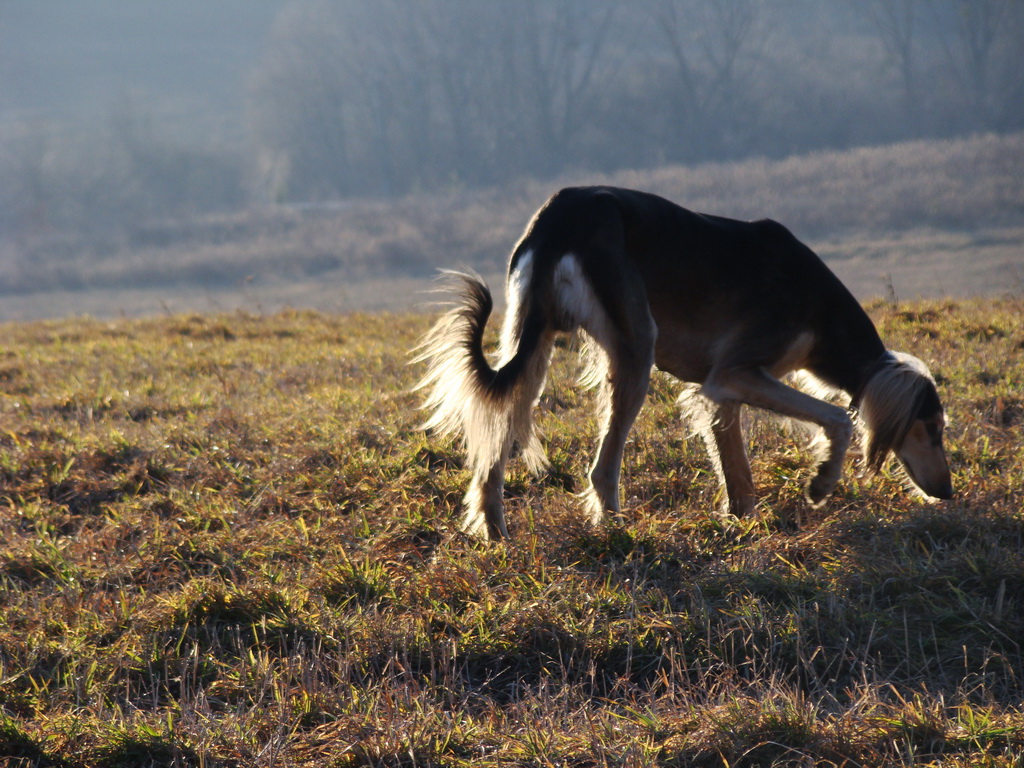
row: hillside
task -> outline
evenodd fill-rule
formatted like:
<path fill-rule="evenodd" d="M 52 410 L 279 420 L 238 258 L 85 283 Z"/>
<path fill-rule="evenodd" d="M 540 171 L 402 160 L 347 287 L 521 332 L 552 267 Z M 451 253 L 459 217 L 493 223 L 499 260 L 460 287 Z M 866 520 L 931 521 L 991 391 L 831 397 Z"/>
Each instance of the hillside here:
<path fill-rule="evenodd" d="M 816 248 L 861 299 L 893 293 L 904 298 L 1020 293 L 1024 272 L 1024 134 L 943 141 L 915 142 L 790 158 L 618 173 L 611 176 L 569 175 L 551 182 L 526 182 L 483 191 L 424 194 L 393 202 L 353 202 L 313 207 L 273 207 L 185 221 L 155 221 L 117 239 L 71 241 L 46 237 L 18 247 L 8 244 L 8 258 L 0 263 L 0 319 L 27 319 L 85 313 L 102 317 L 189 311 L 271 311 L 287 306 L 334 311 L 369 309 L 406 310 L 420 302 L 436 268 L 468 265 L 489 276 L 499 276 L 509 251 L 535 209 L 558 187 L 582 183 L 610 183 L 656 191 L 692 209 L 741 218 L 775 217 Z"/>
<path fill-rule="evenodd" d="M 1009 768 L 1024 762 L 1024 558 L 1024 449 L 1019 438 L 1024 411 L 1024 310 L 1019 299 L 870 305 L 883 337 L 896 349 L 911 349 L 931 364 L 949 413 L 948 445 L 958 498 L 932 507 L 906 494 L 894 471 L 867 481 L 849 468 L 835 498 L 820 512 L 800 500 L 810 458 L 776 422 L 752 419 L 751 452 L 762 507 L 754 518 L 729 526 L 710 513 L 715 502 L 707 457 L 678 421 L 672 384 L 657 378 L 626 452 L 624 524 L 596 531 L 583 526 L 575 497 L 593 443 L 590 398 L 574 384 L 575 358 L 559 349 L 540 411 L 553 472 L 536 481 L 516 462 L 508 487 L 512 543 L 481 546 L 453 528 L 465 480 L 457 448 L 422 434 L 406 351 L 432 318 L 406 315 L 245 314 L 7 324 L 0 373 L 0 753 L 20 765 L 83 768 L 162 766 L 554 766 L 940 765 Z"/>

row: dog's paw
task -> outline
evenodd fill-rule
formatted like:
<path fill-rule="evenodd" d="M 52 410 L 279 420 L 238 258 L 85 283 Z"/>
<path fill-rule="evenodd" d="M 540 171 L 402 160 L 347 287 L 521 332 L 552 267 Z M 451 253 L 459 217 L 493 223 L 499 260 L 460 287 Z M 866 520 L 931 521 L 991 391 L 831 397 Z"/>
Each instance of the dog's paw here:
<path fill-rule="evenodd" d="M 806 490 L 806 498 L 813 506 L 818 507 L 822 505 L 834 491 L 836 486 L 837 481 L 819 474 L 808 483 Z"/>

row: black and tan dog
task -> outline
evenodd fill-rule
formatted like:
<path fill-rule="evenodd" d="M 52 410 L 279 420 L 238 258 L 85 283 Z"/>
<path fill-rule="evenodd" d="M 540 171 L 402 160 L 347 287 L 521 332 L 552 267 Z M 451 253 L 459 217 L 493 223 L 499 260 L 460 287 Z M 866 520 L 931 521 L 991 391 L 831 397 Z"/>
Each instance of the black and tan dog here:
<path fill-rule="evenodd" d="M 429 366 L 420 386 L 428 390 L 426 406 L 433 411 L 427 427 L 463 437 L 472 478 L 465 500 L 464 531 L 490 538 L 507 537 L 502 496 L 506 463 L 516 441 L 532 468 L 543 468 L 546 459 L 534 431 L 533 411 L 544 384 L 555 335 L 582 329 L 594 354 L 588 382 L 600 387 L 604 409 L 603 429 L 584 498 L 594 523 L 619 512 L 619 477 L 625 440 L 647 392 L 652 365 L 688 383 L 679 402 L 702 432 L 726 494 L 726 511 L 740 516 L 754 509 L 754 487 L 738 414 L 743 404 L 820 426 L 827 445 L 807 492 L 813 503 L 822 502 L 836 487 L 855 426 L 861 431 L 866 465 L 876 471 L 894 452 L 913 484 L 928 497 L 949 498 L 953 492 L 942 440 L 944 413 L 928 368 L 915 357 L 887 351 L 868 315 L 819 257 L 781 225 L 769 220 L 745 222 L 691 212 L 655 195 L 608 186 L 560 190 L 538 211 L 510 258 L 506 288 L 508 305 L 496 368 L 486 358 L 481 339 L 493 305 L 488 287 L 474 274 L 450 273 L 458 280 L 459 303 L 432 328 L 419 347 L 418 358 Z M 784 384 L 779 378 L 800 370 L 849 401 L 846 409 Z"/>

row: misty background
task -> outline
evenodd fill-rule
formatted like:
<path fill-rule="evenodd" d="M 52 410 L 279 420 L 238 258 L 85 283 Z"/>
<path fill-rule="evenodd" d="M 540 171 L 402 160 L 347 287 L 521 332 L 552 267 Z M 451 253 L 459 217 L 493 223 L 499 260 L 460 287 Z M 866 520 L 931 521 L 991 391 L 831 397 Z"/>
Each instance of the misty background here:
<path fill-rule="evenodd" d="M 527 216 L 559 184 L 610 179 L 688 195 L 693 185 L 653 181 L 665 168 L 695 183 L 716 167 L 718 184 L 733 183 L 735 198 L 722 197 L 717 214 L 778 215 L 771 202 L 793 190 L 776 184 L 761 211 L 748 211 L 742 193 L 759 198 L 752 174 L 778 174 L 795 157 L 829 158 L 833 174 L 846 174 L 851 150 L 862 147 L 909 147 L 896 155 L 862 155 L 853 172 L 880 173 L 912 160 L 918 174 L 960 151 L 964 175 L 986 174 L 977 226 L 997 227 L 1001 261 L 1020 264 L 1024 214 L 1024 3 L 1019 0 L 564 0 L 216 0 L 90 0 L 5 0 L 0 6 L 0 317 L 46 316 L 83 311 L 153 311 L 153 297 L 203 294 L 216 310 L 218 291 L 232 291 L 244 300 L 313 303 L 324 294 L 288 290 L 304 283 L 337 289 L 336 309 L 374 305 L 355 300 L 355 282 L 390 295 L 397 280 L 422 278 L 439 265 L 462 263 L 497 270 Z M 925 203 L 887 221 L 889 229 L 949 228 L 941 183 L 936 183 L 934 222 Z M 804 237 L 839 237 L 815 219 L 809 202 L 782 220 Z M 805 175 L 832 183 L 820 163 Z M 956 144 L 969 137 L 988 137 L 985 144 Z M 847 231 L 872 228 L 847 222 Z"/>

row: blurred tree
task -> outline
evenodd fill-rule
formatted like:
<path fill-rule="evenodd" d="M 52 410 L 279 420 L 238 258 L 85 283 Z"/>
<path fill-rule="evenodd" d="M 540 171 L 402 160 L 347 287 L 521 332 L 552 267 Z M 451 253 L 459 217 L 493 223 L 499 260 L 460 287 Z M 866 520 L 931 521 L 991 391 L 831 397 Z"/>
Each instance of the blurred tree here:
<path fill-rule="evenodd" d="M 917 44 L 915 39 L 920 23 L 920 0 L 865 0 L 859 7 L 871 22 L 889 60 L 898 71 L 904 112 L 910 130 L 913 134 L 920 129 L 923 122 L 921 112 L 922 106 L 917 78 L 915 55 Z"/>
<path fill-rule="evenodd" d="M 287 169 L 287 198 L 310 199 L 362 193 L 392 195 L 442 183 L 484 184 L 517 175 L 551 176 L 582 160 L 577 144 L 589 127 L 587 112 L 597 83 L 614 71 L 617 60 L 607 55 L 608 36 L 618 7 L 612 0 L 524 0 L 515 4 L 481 3 L 474 0 L 423 0 L 414 5 L 394 0 L 376 2 L 305 0 L 292 4 L 276 27 L 270 52 L 253 78 L 251 113 L 254 137 L 263 160 L 264 188 L 272 177 L 278 190 L 263 197 L 280 196 L 281 168 Z"/>
<path fill-rule="evenodd" d="M 257 195 L 266 200 L 313 200 L 355 196 L 394 196 L 442 186 L 483 186 L 519 177 L 549 178 L 571 169 L 609 171 L 626 166 L 732 159 L 757 154 L 772 155 L 919 135 L 1020 124 L 1021 67 L 1012 50 L 1021 0 L 870 0 L 854 9 L 838 0 L 656 0 L 633 12 L 613 0 L 518 0 L 513 3 L 475 0 L 292 0 L 280 17 L 264 60 L 252 78 L 250 117 Z M 882 44 L 897 77 L 880 68 L 872 36 Z M 842 47 L 821 30 L 842 26 Z M 970 124 L 955 115 L 970 114 Z"/>
<path fill-rule="evenodd" d="M 330 4 L 292 4 L 279 17 L 271 42 L 272 55 L 265 57 L 253 77 L 250 122 L 261 160 L 258 170 L 266 176 L 256 182 L 265 197 L 272 199 L 346 195 L 358 191 L 352 180 L 347 114 L 350 96 L 339 77 L 344 68 L 343 43 L 336 25 L 320 22 L 331 13 Z"/>
<path fill-rule="evenodd" d="M 1024 3 L 1019 0 L 942 0 L 928 3 L 929 9 L 945 53 L 948 69 L 960 95 L 959 114 L 964 127 L 973 130 L 999 128 L 1024 127 L 1024 109 L 1021 104 L 1024 93 Z"/>
<path fill-rule="evenodd" d="M 167 135 L 157 116 L 136 97 L 124 97 L 100 124 L 67 126 L 35 122 L 11 125 L 0 139 L 4 152 L 0 153 L 0 231 L 15 236 L 23 253 L 29 253 L 37 242 L 53 242 L 74 233 L 88 238 L 88 248 L 103 251 L 148 222 L 167 220 L 240 207 L 245 201 L 243 184 L 244 164 L 240 153 L 214 145 L 177 142 Z"/>
<path fill-rule="evenodd" d="M 748 78 L 758 56 L 763 38 L 761 0 L 663 0 L 654 13 L 674 65 L 675 81 L 670 108 L 682 142 L 678 151 L 670 154 L 681 160 L 693 159 L 693 151 L 703 158 L 727 156 L 735 145 L 747 141 L 758 120 L 756 99 L 751 98 Z"/>

